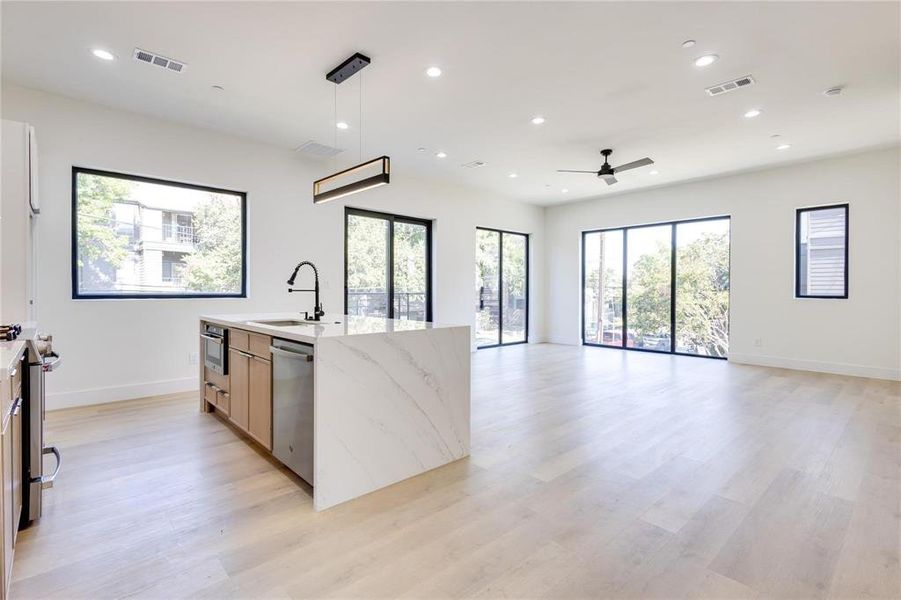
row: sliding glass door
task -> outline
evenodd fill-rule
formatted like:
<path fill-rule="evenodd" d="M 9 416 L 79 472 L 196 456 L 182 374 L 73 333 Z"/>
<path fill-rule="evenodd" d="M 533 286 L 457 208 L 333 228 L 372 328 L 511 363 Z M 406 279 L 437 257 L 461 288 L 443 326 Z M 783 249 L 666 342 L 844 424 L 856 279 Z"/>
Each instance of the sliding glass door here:
<path fill-rule="evenodd" d="M 584 232 L 582 240 L 583 262 L 583 344 L 723 358 L 728 353 L 729 267 L 729 217 L 715 218 Z"/>
<path fill-rule="evenodd" d="M 584 339 L 586 343 L 618 346 L 622 345 L 624 272 L 623 268 L 624 244 L 624 235 L 622 230 L 613 230 L 585 236 L 583 250 L 585 266 L 584 272 L 583 299 L 585 328 Z"/>
<path fill-rule="evenodd" d="M 729 289 L 730 283 L 729 260 L 730 223 L 728 219 L 710 219 L 701 221 L 677 223 L 675 227 L 676 294 L 675 303 L 677 308 L 675 316 L 675 352 L 689 354 L 722 357 L 727 355 L 729 340 Z"/>
<path fill-rule="evenodd" d="M 476 234 L 476 343 L 480 348 L 526 342 L 528 338 L 528 235 L 485 228 L 478 228 Z"/>
<path fill-rule="evenodd" d="M 626 324 L 626 345 L 631 348 L 661 351 L 671 351 L 671 255 L 672 227 L 668 225 L 630 229 L 626 231 L 626 263 L 627 267 L 626 290 L 627 315 Z"/>
<path fill-rule="evenodd" d="M 345 313 L 349 315 L 370 316 L 408 320 L 431 321 L 431 221 L 356 209 L 346 208 L 345 221 Z"/>

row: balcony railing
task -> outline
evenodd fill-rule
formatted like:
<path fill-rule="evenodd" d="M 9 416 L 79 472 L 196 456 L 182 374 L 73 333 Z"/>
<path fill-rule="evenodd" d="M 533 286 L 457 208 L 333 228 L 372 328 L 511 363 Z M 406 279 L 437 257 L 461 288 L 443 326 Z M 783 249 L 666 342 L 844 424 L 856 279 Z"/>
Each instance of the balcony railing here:
<path fill-rule="evenodd" d="M 174 241 L 181 244 L 194 244 L 195 242 L 194 230 L 193 226 L 167 224 L 163 224 L 162 233 L 164 241 Z"/>
<path fill-rule="evenodd" d="M 347 315 L 387 317 L 388 294 L 384 291 L 349 290 L 347 294 Z M 395 292 L 394 297 L 394 319 L 426 321 L 426 292 Z"/>

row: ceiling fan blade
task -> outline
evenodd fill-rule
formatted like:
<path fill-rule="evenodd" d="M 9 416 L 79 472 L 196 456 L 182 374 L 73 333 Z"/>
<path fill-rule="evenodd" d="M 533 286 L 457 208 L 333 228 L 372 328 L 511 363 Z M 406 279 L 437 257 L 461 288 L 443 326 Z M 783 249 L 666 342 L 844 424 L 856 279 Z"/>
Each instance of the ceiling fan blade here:
<path fill-rule="evenodd" d="M 613 168 L 615 172 L 620 172 L 644 166 L 654 164 L 654 162 L 652 159 L 645 157 L 645 158 L 618 166 Z"/>
<path fill-rule="evenodd" d="M 617 183 L 618 180 L 616 179 L 614 175 L 606 175 L 601 178 L 605 181 L 608 186 Z"/>
<path fill-rule="evenodd" d="M 572 170 L 557 170 L 557 172 L 576 173 L 584 173 L 597 174 L 597 171 L 592 171 Z"/>

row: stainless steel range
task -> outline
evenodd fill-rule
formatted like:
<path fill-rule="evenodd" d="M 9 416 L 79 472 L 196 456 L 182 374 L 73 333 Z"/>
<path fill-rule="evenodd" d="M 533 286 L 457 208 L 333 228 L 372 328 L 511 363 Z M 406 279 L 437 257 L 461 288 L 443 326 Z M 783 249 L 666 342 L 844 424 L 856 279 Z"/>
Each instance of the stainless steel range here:
<path fill-rule="evenodd" d="M 52 486 L 61 466 L 60 451 L 54 446 L 44 446 L 43 427 L 45 408 L 45 375 L 60 367 L 60 356 L 52 350 L 52 336 L 39 335 L 28 344 L 28 359 L 29 368 L 27 372 L 29 394 L 28 401 L 24 403 L 23 426 L 23 481 L 28 483 L 23 486 L 23 506 L 20 527 L 26 527 L 32 521 L 40 517 L 42 510 L 42 489 Z M 51 453 L 56 459 L 55 467 L 51 473 L 45 474 L 43 456 Z"/>

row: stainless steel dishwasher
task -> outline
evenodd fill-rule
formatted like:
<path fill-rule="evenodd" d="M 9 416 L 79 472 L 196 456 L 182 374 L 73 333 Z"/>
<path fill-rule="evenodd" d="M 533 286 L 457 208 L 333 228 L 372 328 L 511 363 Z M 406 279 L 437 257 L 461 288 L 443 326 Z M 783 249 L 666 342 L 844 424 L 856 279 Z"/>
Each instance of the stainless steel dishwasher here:
<path fill-rule="evenodd" d="M 273 338 L 270 348 L 272 356 L 273 414 L 273 454 L 279 460 L 311 485 L 314 485 L 313 470 L 313 398 L 314 392 L 313 381 L 313 345 Z"/>

